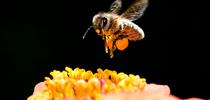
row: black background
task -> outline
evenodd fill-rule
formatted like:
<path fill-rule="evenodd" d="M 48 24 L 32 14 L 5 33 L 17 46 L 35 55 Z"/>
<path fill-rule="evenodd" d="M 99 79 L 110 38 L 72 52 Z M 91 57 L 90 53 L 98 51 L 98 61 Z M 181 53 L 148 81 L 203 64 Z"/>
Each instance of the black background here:
<path fill-rule="evenodd" d="M 104 49 L 103 42 L 92 29 L 87 35 L 86 39 L 82 40 L 82 36 L 86 30 L 91 24 L 93 16 L 100 11 L 108 11 L 109 6 L 114 0 L 98 0 L 82 1 L 78 0 L 74 1 L 68 0 L 21 0 L 19 1 L 5 1 L 0 3 L 1 11 L 0 27 L 1 53 L 1 90 L 7 98 L 12 99 L 23 100 L 32 94 L 34 86 L 39 82 L 44 80 L 44 76 L 49 76 L 49 72 L 55 69 L 60 70 L 64 70 L 65 66 L 84 68 L 94 71 L 98 68 L 114 70 L 121 72 L 137 74 L 147 79 L 148 83 L 164 84 L 169 85 L 172 94 L 182 98 L 195 97 L 208 98 L 209 96 L 207 91 L 208 89 L 209 72 L 206 65 L 200 62 L 205 59 L 200 56 L 201 51 L 200 46 L 200 34 L 197 29 L 198 23 L 196 20 L 199 14 L 199 6 L 195 3 L 197 2 L 160 0 L 152 0 L 143 17 L 134 22 L 142 28 L 145 32 L 145 38 L 141 41 L 135 42 L 131 42 L 128 48 L 123 52 L 116 51 L 113 59 L 109 59 L 109 55 L 105 54 Z M 134 1 L 132 0 L 123 0 L 124 9 Z"/>

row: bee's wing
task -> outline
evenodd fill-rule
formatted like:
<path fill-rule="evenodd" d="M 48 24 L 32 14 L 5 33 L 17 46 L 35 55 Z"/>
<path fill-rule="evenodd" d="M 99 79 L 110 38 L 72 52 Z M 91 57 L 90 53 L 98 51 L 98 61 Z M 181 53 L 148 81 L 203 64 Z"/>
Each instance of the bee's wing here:
<path fill-rule="evenodd" d="M 122 5 L 122 1 L 120 0 L 116 0 L 111 4 L 110 8 L 110 12 L 117 14 L 120 12 Z"/>
<path fill-rule="evenodd" d="M 148 0 L 134 0 L 136 1 L 132 4 L 130 6 L 121 16 L 132 21 L 139 19 L 143 14 L 148 5 Z"/>
<path fill-rule="evenodd" d="M 134 23 L 126 19 L 122 19 L 120 23 L 122 29 L 121 30 L 120 34 L 124 36 L 127 36 L 125 37 L 132 41 L 135 41 L 143 39 L 145 37 L 144 32 L 141 28 Z"/>

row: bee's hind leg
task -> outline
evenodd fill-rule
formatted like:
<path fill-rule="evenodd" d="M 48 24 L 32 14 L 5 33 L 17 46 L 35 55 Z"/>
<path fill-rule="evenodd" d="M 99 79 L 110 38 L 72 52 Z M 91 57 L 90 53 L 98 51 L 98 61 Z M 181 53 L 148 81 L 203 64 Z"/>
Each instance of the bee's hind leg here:
<path fill-rule="evenodd" d="M 116 46 L 113 46 L 111 50 L 110 51 L 110 58 L 113 58 L 114 54 L 115 49 L 116 51 Z"/>
<path fill-rule="evenodd" d="M 113 52 L 110 52 L 110 58 L 113 58 L 114 55 Z"/>

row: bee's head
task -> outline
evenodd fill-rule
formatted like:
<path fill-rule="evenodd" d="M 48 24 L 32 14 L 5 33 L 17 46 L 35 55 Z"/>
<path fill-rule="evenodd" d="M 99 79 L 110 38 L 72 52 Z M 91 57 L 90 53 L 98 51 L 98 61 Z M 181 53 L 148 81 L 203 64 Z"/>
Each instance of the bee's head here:
<path fill-rule="evenodd" d="M 109 17 L 102 13 L 98 13 L 100 14 L 96 14 L 93 18 L 92 23 L 95 30 L 100 36 L 101 34 L 101 32 L 107 27 L 109 22 L 108 18 Z"/>
<path fill-rule="evenodd" d="M 88 28 L 83 36 L 83 40 L 84 39 L 86 35 L 91 28 L 94 28 L 98 35 L 102 36 L 102 31 L 106 29 L 108 27 L 109 21 L 109 16 L 108 16 L 104 13 L 98 13 L 100 14 L 96 14 L 93 18 L 92 22 L 92 26 L 91 26 Z"/>

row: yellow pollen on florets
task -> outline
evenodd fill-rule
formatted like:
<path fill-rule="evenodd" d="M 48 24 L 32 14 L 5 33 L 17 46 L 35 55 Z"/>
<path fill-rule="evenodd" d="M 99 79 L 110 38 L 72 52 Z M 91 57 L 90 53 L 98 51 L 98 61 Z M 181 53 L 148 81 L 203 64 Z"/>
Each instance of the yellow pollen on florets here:
<path fill-rule="evenodd" d="M 45 77 L 45 81 L 44 82 L 45 86 L 43 90 L 40 92 L 35 93 L 27 99 L 30 100 L 82 100 L 101 100 L 101 95 L 104 94 L 120 92 L 126 91 L 131 92 L 139 91 L 144 89 L 146 85 L 147 84 L 145 79 L 144 78 L 140 78 L 139 75 L 135 75 L 131 74 L 128 75 L 122 72 L 118 73 L 116 71 L 112 71 L 107 69 L 103 70 L 99 68 L 98 68 L 96 73 L 93 74 L 91 71 L 85 71 L 85 69 L 80 69 L 78 68 L 72 69 L 66 66 L 65 71 L 59 71 L 55 70 L 49 73 L 52 77 L 52 79 L 48 77 Z"/>

